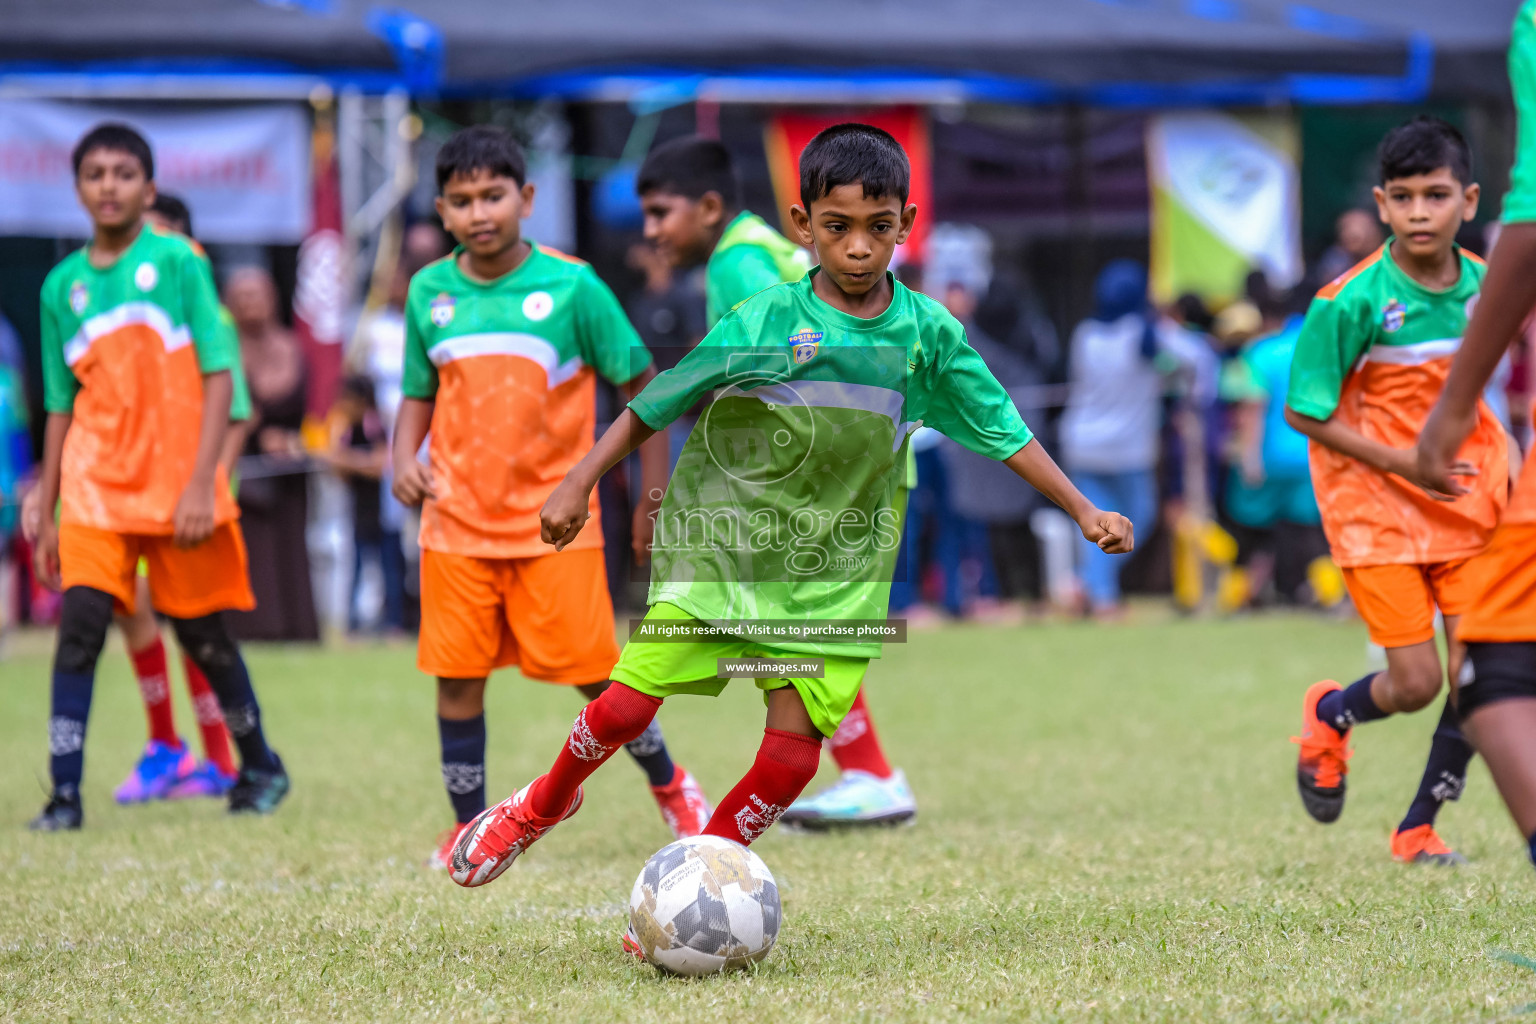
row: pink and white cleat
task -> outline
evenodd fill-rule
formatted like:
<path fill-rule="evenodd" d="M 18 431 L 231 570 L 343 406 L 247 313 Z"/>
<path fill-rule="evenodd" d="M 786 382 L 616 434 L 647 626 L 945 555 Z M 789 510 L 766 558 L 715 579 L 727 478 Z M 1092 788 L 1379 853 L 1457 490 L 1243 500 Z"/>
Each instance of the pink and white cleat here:
<path fill-rule="evenodd" d="M 494 880 L 536 841 L 561 821 L 568 819 L 578 811 L 583 800 L 583 791 L 579 786 L 565 811 L 557 817 L 541 818 L 534 815 L 527 803 L 529 791 L 544 777 L 540 776 L 509 798 L 487 809 L 465 826 L 451 852 L 449 870 L 451 878 L 461 886 L 476 887 Z"/>
<path fill-rule="evenodd" d="M 665 786 L 652 786 L 651 790 L 664 820 L 671 830 L 676 840 L 702 834 L 709 822 L 713 809 L 697 781 L 686 769 L 678 764 L 671 782 Z"/>

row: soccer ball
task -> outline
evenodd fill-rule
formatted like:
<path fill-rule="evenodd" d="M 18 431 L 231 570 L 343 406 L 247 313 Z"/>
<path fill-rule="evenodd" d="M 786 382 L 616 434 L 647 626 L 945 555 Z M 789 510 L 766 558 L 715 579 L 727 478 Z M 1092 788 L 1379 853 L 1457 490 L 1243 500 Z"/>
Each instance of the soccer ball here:
<path fill-rule="evenodd" d="M 667 972 L 694 977 L 744 967 L 765 957 L 776 941 L 782 917 L 778 887 L 762 859 L 739 843 L 716 836 L 701 835 L 675 841 L 651 856 L 634 884 L 630 901 L 630 927 L 647 961 Z"/>

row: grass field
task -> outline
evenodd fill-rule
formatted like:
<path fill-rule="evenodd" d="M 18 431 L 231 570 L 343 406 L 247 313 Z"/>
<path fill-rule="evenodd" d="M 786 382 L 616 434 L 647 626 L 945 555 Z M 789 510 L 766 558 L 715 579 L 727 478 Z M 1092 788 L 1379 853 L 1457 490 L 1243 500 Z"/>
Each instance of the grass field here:
<path fill-rule="evenodd" d="M 586 808 L 488 889 L 462 890 L 419 865 L 449 813 L 438 779 L 432 691 L 406 647 L 251 651 L 271 737 L 294 774 L 295 793 L 272 819 L 232 820 L 213 802 L 117 809 L 109 797 L 143 740 L 142 717 L 121 650 L 105 656 L 87 748 L 87 830 L 77 835 L 31 836 L 21 826 L 44 800 L 47 637 L 23 637 L 0 680 L 0 1021 L 446 1020 L 547 1021 L 1151 1020 L 1440 1021 L 1532 1019 L 1536 973 L 1498 954 L 1536 955 L 1536 880 L 1485 772 L 1475 765 L 1467 796 L 1442 816 L 1443 833 L 1474 862 L 1457 872 L 1393 864 L 1386 839 L 1413 790 L 1437 710 L 1359 730 L 1348 810 L 1328 829 L 1307 820 L 1294 793 L 1293 734 L 1303 685 L 1322 675 L 1354 677 L 1367 666 L 1361 627 L 1280 616 L 1227 623 L 1161 621 L 1115 627 L 946 628 L 893 647 L 870 675 L 869 696 L 894 760 L 907 769 L 923 808 L 915 828 L 825 837 L 771 832 L 755 846 L 780 880 L 787 919 L 777 948 L 757 972 L 688 982 L 660 977 L 617 949 L 628 891 L 644 859 L 669 838 L 635 770 L 622 755 L 589 784 Z M 721 795 L 751 760 L 763 722 L 757 691 L 739 683 L 718 700 L 678 697 L 661 714 L 676 755 Z M 506 676 L 492 688 L 490 791 L 498 799 L 545 766 L 577 710 L 574 695 Z"/>

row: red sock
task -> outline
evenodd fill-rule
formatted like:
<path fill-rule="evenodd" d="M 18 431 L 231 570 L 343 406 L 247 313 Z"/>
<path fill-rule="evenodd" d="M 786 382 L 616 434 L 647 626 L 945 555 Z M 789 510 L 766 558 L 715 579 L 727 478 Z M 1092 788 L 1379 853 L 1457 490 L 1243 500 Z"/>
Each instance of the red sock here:
<path fill-rule="evenodd" d="M 584 707 L 575 720 L 569 737 L 549 772 L 529 794 L 529 805 L 534 814 L 544 817 L 555 817 L 563 813 L 581 783 L 624 744 L 640 736 L 653 719 L 662 701 L 615 681 L 597 698 Z"/>
<path fill-rule="evenodd" d="M 769 828 L 811 781 L 818 769 L 821 743 L 817 739 L 768 727 L 753 766 L 743 778 L 718 805 L 703 834 L 723 837 L 748 845 Z"/>
<path fill-rule="evenodd" d="M 841 771 L 860 770 L 882 779 L 889 778 L 893 772 L 884 755 L 867 708 L 861 687 L 851 708 L 828 743 L 830 753 Z"/>
<path fill-rule="evenodd" d="M 183 654 L 182 661 L 206 759 L 213 764 L 226 776 L 234 776 L 237 772 L 231 749 L 231 741 L 219 703 L 206 677 L 190 658 Z"/>
<path fill-rule="evenodd" d="M 168 683 L 166 654 L 163 642 L 157 635 L 152 643 L 139 651 L 130 654 L 148 719 L 149 739 L 174 747 L 179 745 Z"/>

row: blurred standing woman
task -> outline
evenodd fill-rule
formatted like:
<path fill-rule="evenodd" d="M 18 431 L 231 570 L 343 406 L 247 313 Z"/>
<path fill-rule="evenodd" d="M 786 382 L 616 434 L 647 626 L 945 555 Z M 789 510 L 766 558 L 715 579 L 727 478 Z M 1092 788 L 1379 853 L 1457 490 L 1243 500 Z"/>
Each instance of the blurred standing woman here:
<path fill-rule="evenodd" d="M 1131 519 L 1141 537 L 1151 536 L 1158 504 L 1156 478 L 1166 374 L 1198 366 L 1202 357 L 1200 340 L 1159 315 L 1148 305 L 1146 268 L 1134 260 L 1116 260 L 1105 267 L 1095 283 L 1095 316 L 1080 323 L 1072 335 L 1069 358 L 1069 395 L 1060 427 L 1063 464 L 1075 485 L 1098 507 L 1118 509 Z M 1103 553 L 1093 543 L 1083 542 L 1079 571 L 1091 612 L 1102 619 L 1117 616 L 1122 610 L 1119 574 L 1123 562 Z"/>
<path fill-rule="evenodd" d="M 313 598 L 306 534 L 308 514 L 308 462 L 303 450 L 301 430 L 305 413 L 306 383 L 302 351 L 296 339 L 278 320 L 276 287 L 269 273 L 262 268 L 248 267 L 232 272 L 225 287 L 225 301 L 236 326 L 253 405 L 253 423 L 244 454 L 261 456 L 258 467 L 249 459 L 239 487 L 239 502 L 250 564 L 250 576 L 258 607 L 252 612 L 229 613 L 231 631 L 244 640 L 318 641 L 319 629 Z"/>

